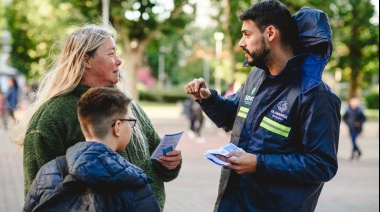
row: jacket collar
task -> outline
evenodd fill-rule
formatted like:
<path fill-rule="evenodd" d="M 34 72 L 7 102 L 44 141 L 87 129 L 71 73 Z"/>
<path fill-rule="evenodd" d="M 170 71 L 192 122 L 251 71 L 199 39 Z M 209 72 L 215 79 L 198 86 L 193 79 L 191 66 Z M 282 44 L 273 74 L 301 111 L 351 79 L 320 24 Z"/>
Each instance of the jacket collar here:
<path fill-rule="evenodd" d="M 107 146 L 101 143 L 87 141 L 85 142 L 79 142 L 67 150 L 66 155 L 69 173 L 79 180 L 88 183 L 89 185 L 97 187 L 112 186 L 116 185 L 120 187 L 124 187 L 133 185 L 138 186 L 145 185 L 148 181 L 146 174 L 139 168 L 128 162 L 114 151 Z"/>

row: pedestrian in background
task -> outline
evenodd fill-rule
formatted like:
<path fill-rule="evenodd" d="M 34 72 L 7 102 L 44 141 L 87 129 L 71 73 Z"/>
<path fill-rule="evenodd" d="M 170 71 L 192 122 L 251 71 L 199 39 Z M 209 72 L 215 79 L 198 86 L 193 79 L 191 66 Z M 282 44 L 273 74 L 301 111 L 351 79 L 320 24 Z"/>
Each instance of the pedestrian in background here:
<path fill-rule="evenodd" d="M 271 211 L 314 211 L 324 184 L 336 175 L 338 168 L 338 160 L 337 156 L 341 116 L 340 111 L 341 102 L 337 95 L 321 79 L 322 73 L 332 54 L 332 33 L 327 14 L 320 10 L 303 7 L 293 17 L 286 6 L 276 0 L 265 0 L 257 3 L 242 13 L 239 18 L 242 22 L 242 37 L 239 44 L 246 56 L 245 65 L 254 66 L 244 84 L 237 92 L 226 99 L 213 89 L 209 89 L 204 79 L 194 79 L 183 88 L 187 93 L 196 97 L 204 112 L 217 126 L 231 132 L 231 142 L 245 151 L 232 151 L 225 157 L 220 155 L 220 159 L 231 164 L 223 167 L 219 187 L 219 191 L 214 210 L 220 212 Z"/>
<path fill-rule="evenodd" d="M 92 189 L 102 191 L 112 199 L 113 208 L 105 208 L 110 211 L 159 212 L 159 207 L 149 184 L 150 180 L 142 170 L 129 162 L 114 151 L 123 151 L 130 141 L 132 134 L 132 129 L 139 120 L 132 119 L 128 113 L 128 108 L 131 100 L 117 88 L 98 87 L 92 88 L 82 95 L 78 103 L 78 118 L 83 132 L 85 136 L 85 141 L 80 141 L 68 149 L 65 156 L 67 163 L 67 171 L 73 178 L 75 182 L 79 182 L 83 185 L 87 185 Z M 34 180 L 26 197 L 23 211 L 27 212 L 32 210 L 37 206 L 49 200 L 55 191 L 61 189 L 56 187 L 64 180 L 61 174 L 60 168 L 55 159 L 42 167 Z M 103 202 L 87 202 L 85 199 L 84 204 L 79 205 L 71 202 L 66 202 L 66 208 L 61 208 L 62 211 L 80 210 L 87 211 L 87 206 L 93 206 L 96 211 L 102 211 Z"/>
<path fill-rule="evenodd" d="M 43 77 L 38 89 L 35 102 L 28 108 L 18 126 L 10 137 L 17 144 L 23 146 L 24 187 L 26 194 L 39 169 L 46 163 L 66 153 L 67 149 L 84 139 L 77 116 L 77 104 L 81 95 L 92 87 L 117 87 L 122 73 L 120 69 L 121 61 L 117 53 L 117 48 L 114 36 L 116 36 L 115 30 L 110 27 L 94 25 L 87 25 L 71 33 L 63 46 L 57 61 Z M 159 204 L 161 210 L 163 210 L 166 196 L 164 182 L 172 181 L 178 176 L 182 161 L 180 150 L 174 150 L 156 160 L 151 160 L 150 156 L 161 140 L 148 117 L 136 101 L 132 101 L 130 113 L 131 117 L 139 120 L 135 127 L 130 144 L 124 149 L 118 152 L 123 157 L 133 164 L 141 168 L 154 181 L 151 186 Z M 119 86 L 122 92 L 129 93 Z"/>
<path fill-rule="evenodd" d="M 2 125 L 2 130 L 3 128 L 6 132 L 8 128 L 7 125 L 8 127 L 8 120 L 7 116 L 8 116 L 7 112 L 5 108 L 5 104 L 6 100 L 4 95 L 1 91 L 0 94 L 0 114 Z"/>
<path fill-rule="evenodd" d="M 191 96 L 189 103 L 190 104 L 189 107 L 188 117 L 190 122 L 190 138 L 194 138 L 195 135 L 197 139 L 201 137 L 201 132 L 203 125 L 204 118 L 203 116 L 203 112 L 201 108 L 198 103 L 195 102 L 195 98 L 194 98 Z"/>
<path fill-rule="evenodd" d="M 363 123 L 366 121 L 366 117 L 363 111 L 363 109 L 360 105 L 360 101 L 358 96 L 354 96 L 353 97 L 349 99 L 349 104 L 343 116 L 344 121 L 347 125 L 348 126 L 352 144 L 352 153 L 350 159 L 352 160 L 355 158 L 359 159 L 361 157 L 362 153 L 361 149 L 358 147 L 357 143 L 357 139 L 358 135 L 362 132 L 363 127 Z"/>
<path fill-rule="evenodd" d="M 14 120 L 12 121 L 16 121 L 15 112 L 16 108 L 17 110 L 18 103 L 19 98 L 18 100 L 19 87 L 16 78 L 12 77 L 8 79 L 8 89 L 6 93 L 6 99 L 5 108 L 9 116 L 10 117 Z"/>
<path fill-rule="evenodd" d="M 232 83 L 228 85 L 227 90 L 224 91 L 221 95 L 226 98 L 227 98 L 231 95 L 235 93 L 234 88 L 234 84 Z"/>

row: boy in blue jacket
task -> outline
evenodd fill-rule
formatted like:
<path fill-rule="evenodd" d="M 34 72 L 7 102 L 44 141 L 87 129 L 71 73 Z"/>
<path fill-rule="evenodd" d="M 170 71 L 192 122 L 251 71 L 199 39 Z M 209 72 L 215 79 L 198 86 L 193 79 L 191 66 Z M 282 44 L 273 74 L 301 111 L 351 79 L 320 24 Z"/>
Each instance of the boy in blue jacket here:
<path fill-rule="evenodd" d="M 131 138 L 132 130 L 136 123 L 137 119 L 131 119 L 128 113 L 130 99 L 117 88 L 97 87 L 90 89 L 82 95 L 78 104 L 78 118 L 86 141 L 78 143 L 68 149 L 66 153 L 67 169 L 68 173 L 76 179 L 93 188 L 116 188 L 111 193 L 111 197 L 114 211 L 160 211 L 158 204 L 149 184 L 151 181 L 141 169 L 130 163 L 116 152 L 125 149 Z M 59 168 L 54 159 L 43 166 L 39 171 L 31 186 L 26 198 L 23 211 L 31 211 L 41 202 L 48 198 L 54 190 L 63 179 L 60 173 Z M 88 205 L 72 205 L 72 210 L 83 210 Z"/>

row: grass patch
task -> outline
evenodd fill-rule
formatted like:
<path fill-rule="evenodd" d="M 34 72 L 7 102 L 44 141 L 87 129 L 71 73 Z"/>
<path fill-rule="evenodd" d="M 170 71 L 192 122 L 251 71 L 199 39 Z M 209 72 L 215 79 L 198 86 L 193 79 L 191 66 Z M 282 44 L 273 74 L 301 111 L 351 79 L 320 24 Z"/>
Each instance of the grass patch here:
<path fill-rule="evenodd" d="M 364 112 L 365 116 L 366 116 L 368 121 L 379 121 L 379 110 L 377 109 L 365 109 Z"/>
<path fill-rule="evenodd" d="M 176 104 L 178 103 L 159 102 L 147 101 L 139 101 L 139 105 L 142 107 L 176 107 Z"/>

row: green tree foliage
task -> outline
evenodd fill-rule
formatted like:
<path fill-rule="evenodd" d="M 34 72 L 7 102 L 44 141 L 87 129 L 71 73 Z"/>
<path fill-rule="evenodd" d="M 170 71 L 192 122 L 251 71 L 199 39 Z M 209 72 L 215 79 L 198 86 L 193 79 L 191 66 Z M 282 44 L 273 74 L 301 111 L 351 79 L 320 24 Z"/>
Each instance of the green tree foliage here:
<path fill-rule="evenodd" d="M 229 80 L 228 84 L 232 81 L 238 80 L 239 72 L 247 75 L 250 70 L 249 68 L 244 68 L 243 63 L 245 59 L 241 49 L 238 44 L 238 43 L 241 38 L 241 23 L 238 18 L 242 11 L 248 8 L 257 1 L 245 0 L 238 1 L 228 0 L 211 0 L 212 4 L 218 12 L 215 18 L 219 24 L 216 30 L 224 33 L 224 39 L 223 43 L 228 54 L 227 60 L 230 60 L 229 64 L 231 64 L 227 67 L 228 77 L 233 76 L 231 80 Z M 241 83 L 244 82 L 240 79 Z"/>
<path fill-rule="evenodd" d="M 327 1 L 323 0 L 311 0 L 303 2 L 297 2 L 296 6 L 293 1 L 287 0 L 283 2 L 287 5 L 291 5 L 292 9 L 296 10 L 302 6 L 307 6 L 317 8 L 326 12 L 329 16 L 333 34 L 334 53 L 329 67 L 329 72 L 342 71 L 342 82 L 348 82 L 348 90 L 347 97 L 358 95 L 361 89 L 368 89 L 372 84 L 372 80 L 373 76 L 378 77 L 379 63 L 378 55 L 379 37 L 378 24 L 371 23 L 371 19 L 374 15 L 374 7 L 369 0 L 339 0 L 341 1 L 331 0 Z"/>
<path fill-rule="evenodd" d="M 69 13 L 70 5 L 64 4 L 57 8 L 55 8 L 51 5 L 49 0 L 30 1 L 24 0 L 12 0 L 6 7 L 6 25 L 12 36 L 11 47 L 12 47 L 11 56 L 11 60 L 12 66 L 16 68 L 20 73 L 24 74 L 29 81 L 37 81 L 39 77 L 43 74 L 48 66 L 55 57 L 55 52 L 51 51 L 54 44 L 62 34 L 65 34 L 66 30 L 65 20 L 73 15 Z"/>
<path fill-rule="evenodd" d="M 0 29 L 3 29 L 5 26 L 5 0 L 0 0 Z M 0 33 L 0 38 L 2 37 Z"/>
<path fill-rule="evenodd" d="M 348 82 L 349 85 L 348 96 L 357 95 L 360 89 L 365 88 L 371 85 L 373 76 L 378 76 L 379 64 L 378 56 L 379 38 L 378 24 L 371 23 L 370 20 L 374 14 L 374 7 L 369 0 L 301 0 L 297 1 L 285 0 L 281 0 L 288 7 L 292 14 L 298 11 L 301 7 L 306 6 L 320 9 L 326 12 L 330 18 L 333 34 L 333 38 L 334 52 L 326 71 L 334 73 L 337 71 L 342 71 L 342 82 Z M 235 66 L 231 66 L 231 73 L 242 71 L 246 73 L 247 69 L 240 69 L 242 61 L 241 57 L 242 53 L 238 45 L 241 36 L 240 29 L 241 25 L 238 20 L 238 16 L 242 11 L 259 1 L 243 0 L 238 1 L 228 0 L 211 0 L 219 12 L 216 18 L 219 22 L 219 30 L 222 30 L 227 36 L 226 46 L 231 54 L 235 55 L 231 60 L 235 60 Z"/>
<path fill-rule="evenodd" d="M 119 42 L 123 63 L 124 74 L 125 78 L 124 80 L 128 89 L 137 100 L 138 98 L 137 85 L 137 70 L 143 65 L 144 53 L 149 43 L 154 39 L 163 36 L 169 36 L 173 34 L 180 34 L 186 25 L 192 21 L 194 17 L 193 13 L 195 10 L 193 4 L 190 4 L 188 0 L 174 0 L 172 5 L 163 3 L 169 1 L 125 0 L 113 0 L 109 2 L 109 20 L 111 24 L 117 28 L 118 34 L 118 44 Z M 98 14 L 101 14 L 101 6 L 102 2 L 100 0 L 92 1 L 66 0 L 63 2 L 69 2 L 85 16 L 88 21 L 90 21 L 97 17 Z"/>
<path fill-rule="evenodd" d="M 21 0 L 13 0 L 7 10 L 7 23 L 9 27 L 13 38 L 12 47 L 12 64 L 28 77 L 39 76 L 45 69 L 47 64 L 45 59 L 50 58 L 49 49 L 57 39 L 58 35 L 66 34 L 78 25 L 86 23 L 100 22 L 102 15 L 102 0 L 87 1 L 77 0 L 41 0 L 37 1 Z M 194 5 L 185 0 L 173 0 L 172 4 L 163 4 L 169 1 L 127 0 L 113 0 L 109 2 L 109 21 L 118 31 L 117 41 L 119 45 L 125 74 L 125 83 L 134 97 L 138 100 L 138 95 L 136 87 L 137 81 L 137 72 L 141 65 L 144 57 L 144 52 L 150 41 L 161 36 L 168 36 L 172 34 L 180 34 L 187 24 L 194 19 Z"/>
<path fill-rule="evenodd" d="M 160 52 L 160 48 L 162 45 L 165 49 L 165 54 L 170 56 L 164 58 L 172 58 L 172 60 L 165 60 L 166 67 L 170 67 L 173 62 L 179 56 L 177 51 L 175 50 L 177 41 L 181 40 L 187 24 L 194 20 L 195 5 L 187 3 L 189 1 L 184 1 L 174 0 L 172 9 L 166 8 L 156 2 L 157 3 L 150 3 L 154 1 L 141 1 L 144 2 L 148 2 L 146 5 L 133 3 L 128 1 L 130 5 L 125 8 L 130 13 L 137 13 L 145 14 L 146 18 L 140 18 L 136 21 L 124 19 L 120 17 L 111 15 L 112 18 L 117 26 L 126 26 L 123 29 L 119 27 L 120 34 L 125 36 L 121 39 L 124 41 L 123 50 L 125 53 L 125 59 L 130 58 L 130 60 L 126 60 L 125 63 L 130 66 L 125 66 L 126 73 L 137 73 L 130 71 L 138 69 L 141 65 L 142 59 L 149 43 L 155 39 L 163 39 L 172 38 L 168 44 L 161 42 L 156 52 Z M 137 81 L 136 75 L 130 75 L 126 78 Z M 154 12 L 154 8 L 158 8 L 165 9 L 159 13 Z M 113 12 L 110 14 L 121 14 L 117 12 Z M 166 69 L 167 73 L 170 73 L 170 69 Z M 133 43 L 138 45 L 131 46 Z M 121 7 L 112 7 L 116 9 Z M 134 55 L 136 57 L 129 57 Z"/>
<path fill-rule="evenodd" d="M 0 0 L 0 56 L 2 53 L 2 46 L 4 37 L 3 32 L 4 29 L 5 31 L 5 2 L 4 0 Z"/>
<path fill-rule="evenodd" d="M 213 68 L 212 64 L 214 55 L 214 40 L 213 36 L 214 30 L 213 28 L 201 28 L 193 23 L 187 26 L 180 34 L 176 33 L 171 36 L 165 36 L 155 40 L 149 44 L 147 51 L 149 65 L 152 69 L 153 75 L 158 79 L 159 71 L 158 69 L 159 65 L 158 56 L 162 53 L 165 57 L 165 66 L 166 82 L 173 86 L 178 85 L 182 85 L 195 78 L 202 77 L 207 77 L 207 73 L 203 73 L 208 71 L 210 80 L 213 80 Z M 156 51 L 161 48 L 165 51 L 164 52 Z"/>
<path fill-rule="evenodd" d="M 374 8 L 369 0 L 358 1 L 356 0 L 350 0 L 336 6 L 339 8 L 337 11 L 340 18 L 338 24 L 334 28 L 338 35 L 339 43 L 336 50 L 340 53 L 336 66 L 343 70 L 343 80 L 349 82 L 349 89 L 348 93 L 349 97 L 360 94 L 358 92 L 359 88 L 371 85 L 373 75 L 378 75 L 379 65 L 378 52 L 379 48 L 379 34 L 378 27 L 371 23 L 370 20 L 373 16 L 374 12 Z"/>
<path fill-rule="evenodd" d="M 146 54 L 148 59 L 148 63 L 152 70 L 153 75 L 157 80 L 159 77 L 159 65 L 160 67 L 159 57 L 162 56 L 165 76 L 164 83 L 167 84 L 172 84 L 177 85 L 181 80 L 181 74 L 179 63 L 183 56 L 183 49 L 185 44 L 183 40 L 183 35 L 179 34 L 176 34 L 171 36 L 164 36 L 158 39 L 154 39 L 148 46 L 146 50 Z"/>

